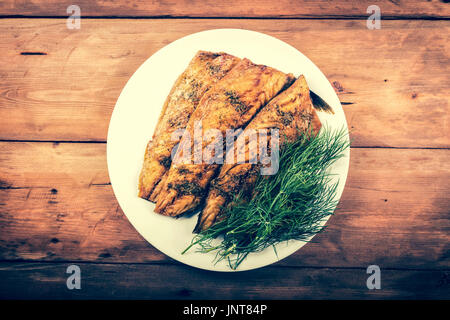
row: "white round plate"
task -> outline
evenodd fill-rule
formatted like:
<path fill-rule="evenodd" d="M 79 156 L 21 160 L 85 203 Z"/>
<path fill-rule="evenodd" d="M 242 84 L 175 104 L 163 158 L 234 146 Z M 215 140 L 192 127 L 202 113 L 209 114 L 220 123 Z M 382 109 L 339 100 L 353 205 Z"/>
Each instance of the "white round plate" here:
<path fill-rule="evenodd" d="M 114 192 L 122 209 L 131 223 L 142 236 L 156 248 L 170 257 L 188 265 L 203 269 L 218 271 L 233 271 L 225 260 L 218 263 L 214 262 L 215 252 L 206 254 L 198 252 L 193 248 L 183 255 L 181 253 L 190 243 L 194 235 L 192 231 L 196 223 L 197 215 L 175 219 L 154 213 L 154 204 L 137 197 L 139 175 L 147 142 L 151 139 L 157 120 L 166 97 L 177 77 L 181 74 L 197 51 L 202 50 L 217 52 L 225 52 L 243 58 L 248 58 L 254 63 L 268 65 L 286 73 L 290 72 L 297 76 L 304 74 L 311 89 L 329 104 L 336 114 L 319 113 L 319 118 L 332 129 L 347 128 L 346 119 L 339 100 L 331 85 L 319 69 L 305 56 L 293 47 L 278 39 L 258 32 L 238 29 L 216 29 L 192 34 L 171 43 L 158 51 L 142 64 L 129 80 L 118 98 L 110 121 L 107 140 L 107 159 L 110 178 Z M 306 242 L 291 241 L 277 245 L 277 256 L 271 247 L 259 253 L 251 254 L 239 265 L 237 271 L 259 268 L 276 262 L 290 255 L 303 246 Z M 344 156 L 331 169 L 339 183 L 336 199 L 340 199 L 347 176 L 350 152 L 348 148 Z"/>

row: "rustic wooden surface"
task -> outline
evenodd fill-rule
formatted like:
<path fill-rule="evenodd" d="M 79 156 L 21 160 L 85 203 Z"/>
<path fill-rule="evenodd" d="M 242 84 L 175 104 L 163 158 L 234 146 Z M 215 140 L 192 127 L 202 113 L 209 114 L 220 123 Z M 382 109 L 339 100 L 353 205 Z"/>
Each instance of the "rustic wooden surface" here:
<path fill-rule="evenodd" d="M 11 0 L 0 4 L 0 246 L 0 298 L 188 298 L 339 299 L 450 298 L 449 230 L 450 202 L 450 134 L 449 5 L 441 1 L 376 1 L 382 12 L 382 30 L 367 30 L 366 23 L 368 2 L 239 1 L 229 6 L 226 2 L 209 1 L 202 5 L 186 1 L 156 3 L 138 0 L 134 5 L 100 1 L 79 1 L 82 17 L 80 30 L 67 30 L 66 25 L 66 4 L 59 1 L 27 1 L 19 6 Z M 333 85 L 343 105 L 353 140 L 348 180 L 340 203 L 326 230 L 298 252 L 274 265 L 257 270 L 230 274 L 209 272 L 188 267 L 169 258 L 148 244 L 130 225 L 114 197 L 106 166 L 106 137 L 109 119 L 120 91 L 134 71 L 151 55 L 165 45 L 187 34 L 214 28 L 245 28 L 273 35 L 299 49 L 318 65 Z M 75 263 L 82 268 L 82 289 L 69 291 L 65 285 L 67 267 Z M 366 268 L 372 264 L 381 266 L 382 290 L 368 290 Z"/>
<path fill-rule="evenodd" d="M 0 5 L 0 15 L 7 16 L 31 16 L 66 17 L 66 9 L 71 3 L 80 6 L 82 16 L 95 17 L 145 17 L 152 18 L 165 17 L 169 18 L 186 17 L 202 18 L 209 17 L 229 18 L 233 17 L 270 18 L 318 18 L 367 17 L 367 7 L 371 5 L 378 5 L 381 9 L 384 18 L 401 18 L 412 19 L 435 18 L 450 18 L 450 9 L 445 0 L 431 0 L 427 1 L 419 0 L 402 1 L 398 0 L 343 0 L 337 1 L 321 0 L 317 1 L 285 0 L 274 1 L 270 0 L 235 0 L 217 1 L 213 0 L 197 1 L 182 0 L 170 1 L 154 1 L 138 0 L 131 3 L 123 1 L 81 0 L 69 3 L 58 0 L 34 0 L 24 1 L 4 0 Z"/>

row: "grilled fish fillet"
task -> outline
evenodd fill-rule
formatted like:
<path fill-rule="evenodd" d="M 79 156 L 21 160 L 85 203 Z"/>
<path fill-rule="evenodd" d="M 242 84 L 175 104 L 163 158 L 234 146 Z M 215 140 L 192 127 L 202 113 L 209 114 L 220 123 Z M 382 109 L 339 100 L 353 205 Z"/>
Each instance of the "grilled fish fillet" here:
<path fill-rule="evenodd" d="M 145 153 L 143 166 L 139 178 L 139 197 L 149 199 L 152 192 L 170 166 L 172 149 L 174 148 L 181 138 L 177 139 L 173 139 L 172 135 L 176 130 L 185 128 L 192 113 L 195 109 L 204 93 L 219 80 L 223 78 L 241 59 L 225 53 L 216 53 L 199 51 L 190 62 L 187 68 L 179 77 L 174 84 L 166 100 L 161 113 L 152 139 L 148 144 Z"/>
<path fill-rule="evenodd" d="M 314 108 L 317 110 L 329 113 L 334 114 L 334 112 L 332 108 L 322 99 L 316 94 L 312 91 L 310 91 L 310 95 Z M 160 181 L 155 187 L 148 199 L 151 201 L 155 202 L 157 197 L 161 191 L 163 187 L 164 186 L 168 176 L 168 171 L 166 171 L 162 177 Z"/>
<path fill-rule="evenodd" d="M 210 181 L 220 166 L 215 163 L 196 162 L 210 144 L 214 141 L 213 137 L 205 138 L 194 147 L 195 130 L 201 130 L 204 134 L 210 129 L 216 130 L 224 138 L 226 130 L 240 128 L 246 125 L 251 119 L 266 103 L 294 81 L 295 77 L 291 74 L 286 74 L 270 67 L 254 64 L 249 59 L 244 59 L 220 81 L 203 96 L 197 108 L 191 117 L 177 150 L 175 158 L 185 159 L 182 163 L 173 163 L 168 173 L 164 186 L 157 198 L 155 211 L 165 215 L 176 216 L 197 207 L 206 196 L 206 190 Z M 186 160 L 186 155 L 181 156 L 184 150 L 192 150 L 194 156 Z M 220 150 L 214 157 L 223 157 L 223 150 Z M 197 128 L 200 122 L 201 128 Z"/>
<path fill-rule="evenodd" d="M 293 142 L 306 130 L 313 130 L 314 135 L 321 129 L 321 124 L 311 102 L 308 86 L 304 77 L 300 76 L 293 85 L 270 101 L 268 105 L 262 109 L 248 125 L 242 134 L 249 136 L 249 132 L 258 132 L 262 130 L 266 132 L 268 143 L 271 139 L 269 129 L 275 128 L 279 129 L 279 139 L 280 149 L 286 141 Z M 199 216 L 194 232 L 199 232 L 207 229 L 216 222 L 220 220 L 222 210 L 232 202 L 233 196 L 241 192 L 250 194 L 255 182 L 260 173 L 261 164 L 249 163 L 249 159 L 255 157 L 254 152 L 250 155 L 250 150 L 256 150 L 249 147 L 249 140 L 245 140 L 242 148 L 236 143 L 233 152 L 236 161 L 239 153 L 245 157 L 245 163 L 225 163 L 216 178 L 212 180 L 205 207 Z M 257 147 L 256 152 L 259 160 L 261 155 L 261 149 Z"/>

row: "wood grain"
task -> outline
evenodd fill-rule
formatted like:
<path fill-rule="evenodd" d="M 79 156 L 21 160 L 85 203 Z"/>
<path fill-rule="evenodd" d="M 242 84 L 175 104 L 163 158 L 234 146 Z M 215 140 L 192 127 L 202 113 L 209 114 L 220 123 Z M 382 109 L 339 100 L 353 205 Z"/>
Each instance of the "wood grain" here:
<path fill-rule="evenodd" d="M 432 299 L 449 298 L 450 247 L 449 243 L 450 181 L 449 32 L 450 6 L 444 1 L 290 1 L 213 1 L 134 1 L 131 5 L 122 1 L 79 1 L 82 19 L 80 31 L 66 28 L 67 3 L 40 0 L 16 1 L 7 0 L 0 3 L 0 177 L 0 298 L 107 299 Z M 263 32 L 291 44 L 311 59 L 326 75 L 342 102 L 353 140 L 349 175 L 344 193 L 335 214 L 327 223 L 328 228 L 295 254 L 271 266 L 252 271 L 232 274 L 207 272 L 185 266 L 169 258 L 146 242 L 131 225 L 117 203 L 110 184 L 106 162 L 106 138 L 109 119 L 120 92 L 135 70 L 150 56 L 165 45 L 188 34 L 214 28 L 241 28 Z M 71 264 L 80 265 L 82 272 L 82 290 L 66 290 L 66 267 Z M 382 290 L 368 290 L 366 268 L 373 263 L 381 267 Z M 367 7 L 373 3 L 381 7 L 381 30 L 367 30 Z"/>
<path fill-rule="evenodd" d="M 83 20 L 81 30 L 67 30 L 65 21 L 50 19 L 2 19 L 0 23 L 0 50 L 0 140 L 105 141 L 110 116 L 117 98 L 128 79 L 139 66 L 158 49 L 182 36 L 202 30 L 218 28 L 243 28 L 264 32 L 289 43 L 311 58 L 326 75 L 335 88 L 343 104 L 355 146 L 410 147 L 450 148 L 448 92 L 450 88 L 450 78 L 448 70 L 450 25 L 445 21 L 383 21 L 382 30 L 368 30 L 364 21 L 330 20 L 172 20 L 169 24 L 163 20 Z M 22 55 L 31 52 L 43 55 Z"/>
<path fill-rule="evenodd" d="M 2 286 L 0 286 L 0 298 L 7 297 L 11 299 L 17 298 L 84 299 L 234 299 L 315 299 L 319 298 L 324 299 L 445 299 L 448 295 L 450 275 L 448 271 L 408 270 L 399 270 L 381 269 L 381 290 L 368 290 L 366 283 L 367 278 L 366 269 L 268 267 L 256 270 L 236 273 L 217 273 L 175 265 L 119 264 L 89 264 L 77 263 L 81 270 L 81 290 L 68 290 L 66 286 L 66 269 L 72 263 L 1 263 L 0 270 L 2 277 Z"/>
<path fill-rule="evenodd" d="M 175 263 L 147 243 L 132 227 L 118 205 L 111 188 L 107 174 L 104 144 L 68 143 L 2 142 L 0 146 L 0 260 L 69 261 L 121 262 L 132 263 Z M 335 215 L 329 219 L 327 229 L 294 255 L 280 262 L 282 266 L 347 267 L 366 267 L 372 263 L 387 268 L 450 268 L 448 236 L 450 225 L 448 218 L 450 203 L 448 192 L 450 185 L 450 150 L 368 149 L 351 149 L 351 161 L 349 175 L 344 193 Z"/>
<path fill-rule="evenodd" d="M 282 0 L 275 2 L 268 0 L 256 1 L 250 0 L 212 1 L 214 0 L 198 1 L 179 0 L 175 1 L 147 1 L 143 0 L 133 1 L 132 4 L 120 1 L 86 0 L 80 0 L 75 3 L 80 7 L 82 16 L 99 17 L 103 16 L 126 17 L 248 17 L 259 18 L 266 17 L 289 18 L 328 18 L 357 16 L 363 18 L 368 16 L 367 9 L 370 5 L 376 5 L 380 7 L 383 19 L 395 17 L 412 18 L 424 17 L 433 18 L 450 17 L 450 7 L 443 1 L 396 1 L 380 0 L 374 1 L 368 0 L 360 1 L 356 0 L 332 1 L 323 0 L 319 1 Z M 71 3 L 55 0 L 45 1 L 41 0 L 21 1 L 5 0 L 0 5 L 0 15 L 43 16 L 67 16 L 67 8 Z"/>

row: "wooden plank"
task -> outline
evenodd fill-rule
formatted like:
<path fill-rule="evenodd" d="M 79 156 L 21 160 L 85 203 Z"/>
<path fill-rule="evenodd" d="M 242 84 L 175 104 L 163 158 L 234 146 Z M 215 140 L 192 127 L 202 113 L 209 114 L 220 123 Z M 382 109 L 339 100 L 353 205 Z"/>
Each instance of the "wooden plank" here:
<path fill-rule="evenodd" d="M 66 286 L 67 277 L 66 270 L 70 263 L 0 263 L 0 272 L 2 276 L 2 286 L 0 286 L 0 298 L 19 299 L 182 299 L 344 299 L 449 299 L 449 271 L 401 270 L 381 269 L 381 290 L 369 290 L 366 285 L 368 275 L 365 269 L 268 267 L 252 271 L 235 273 L 215 273 L 178 265 L 119 264 L 77 264 L 81 270 L 81 290 L 68 290 Z"/>
<path fill-rule="evenodd" d="M 449 25 L 447 21 L 383 21 L 382 30 L 367 30 L 365 21 L 331 20 L 183 20 L 83 20 L 81 30 L 67 30 L 64 20 L 46 19 L 2 19 L 0 23 L 0 50 L 0 140 L 105 141 L 110 116 L 117 98 L 126 82 L 136 69 L 157 50 L 180 37 L 202 30 L 218 28 L 244 28 L 263 32 L 276 37 L 296 47 L 318 65 L 334 86 L 344 107 L 348 122 L 351 128 L 355 146 L 423 147 L 450 148 L 450 116 L 448 98 L 450 79 L 448 69 L 449 53 Z M 31 52 L 43 55 L 26 55 Z"/>
<path fill-rule="evenodd" d="M 132 5 L 124 4 L 123 2 L 78 0 L 77 4 L 81 10 L 81 15 L 98 17 L 103 16 L 128 17 L 254 17 L 301 18 L 322 17 L 349 17 L 353 16 L 362 17 L 368 16 L 367 9 L 370 5 L 376 5 L 380 7 L 383 18 L 394 17 L 414 18 L 421 17 L 434 17 L 441 18 L 450 16 L 449 6 L 443 1 L 393 1 L 383 0 L 371 1 L 367 0 L 361 1 L 354 0 L 332 1 L 298 1 L 282 0 L 275 2 L 269 0 L 257 1 L 247 0 L 215 1 L 209 0 L 200 2 L 184 0 L 170 1 L 146 1 L 142 0 L 134 1 Z M 18 2 L 10 0 L 1 2 L 0 9 L 0 15 L 45 16 L 66 16 L 69 3 L 53 0 L 48 1 L 36 0 Z"/>
<path fill-rule="evenodd" d="M 0 260 L 19 260 L 52 261 L 56 260 L 141 263 L 173 262 L 142 239 L 129 223 L 119 207 L 110 186 L 107 173 L 104 144 L 5 142 L 0 144 Z M 450 225 L 448 218 L 450 203 L 448 192 L 450 185 L 450 150 L 368 149 L 351 149 L 351 161 L 349 175 L 343 196 L 334 216 L 330 218 L 327 229 L 294 255 L 280 262 L 279 265 L 294 266 L 366 267 L 371 264 L 377 264 L 385 268 L 450 268 L 448 236 Z"/>
<path fill-rule="evenodd" d="M 122 257 L 117 261 L 125 261 L 130 258 L 128 250 L 133 250 L 137 255 L 145 257 L 141 261 L 157 261 L 168 260 L 164 255 L 146 243 L 129 223 L 119 207 L 110 185 L 106 165 L 106 144 L 28 143 L 1 143 L 0 160 L 1 165 L 0 174 L 0 210 L 2 218 L 2 231 L 1 242 L 2 259 L 17 259 L 46 260 L 61 259 L 102 260 L 116 254 Z"/>

